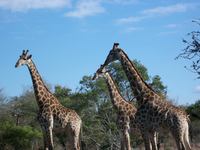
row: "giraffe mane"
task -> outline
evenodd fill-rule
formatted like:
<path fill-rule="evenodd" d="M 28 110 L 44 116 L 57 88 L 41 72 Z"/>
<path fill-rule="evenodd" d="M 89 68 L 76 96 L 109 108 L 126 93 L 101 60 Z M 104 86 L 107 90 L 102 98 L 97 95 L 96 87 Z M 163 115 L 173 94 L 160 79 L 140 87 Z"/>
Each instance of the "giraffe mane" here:
<path fill-rule="evenodd" d="M 130 60 L 128 56 L 124 51 L 124 50 L 120 48 L 116 48 L 119 50 L 124 54 L 131 64 L 131 65 L 135 70 L 142 81 L 147 87 L 155 93 L 157 94 L 155 90 L 148 84 L 147 84 L 139 72 L 136 68 L 132 61 Z"/>
<path fill-rule="evenodd" d="M 116 83 L 116 82 L 112 76 L 107 70 L 106 73 L 108 73 L 115 86 L 117 91 L 122 99 L 123 99 L 128 103 L 130 103 L 130 101 L 126 100 L 125 99 L 122 95 L 122 93 L 120 91 L 119 87 Z"/>

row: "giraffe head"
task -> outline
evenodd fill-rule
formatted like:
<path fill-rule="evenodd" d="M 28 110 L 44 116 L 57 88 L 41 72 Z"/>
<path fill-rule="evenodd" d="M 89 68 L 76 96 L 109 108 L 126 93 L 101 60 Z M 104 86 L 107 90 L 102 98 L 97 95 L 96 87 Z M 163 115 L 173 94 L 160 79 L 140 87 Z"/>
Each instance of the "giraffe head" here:
<path fill-rule="evenodd" d="M 110 51 L 103 65 L 104 66 L 105 66 L 112 62 L 120 59 L 119 55 L 120 53 L 121 51 L 122 53 L 122 49 L 118 47 L 119 45 L 119 43 L 114 43 L 113 47 Z"/>
<path fill-rule="evenodd" d="M 102 64 L 98 70 L 97 70 L 92 79 L 93 80 L 95 80 L 99 78 L 104 77 L 107 72 L 107 71 L 103 65 Z"/>
<path fill-rule="evenodd" d="M 17 61 L 15 66 L 16 68 L 22 65 L 27 65 L 31 60 L 32 55 L 28 55 L 28 50 L 24 51 L 26 50 L 23 50 L 22 54 L 21 54 L 19 59 Z"/>

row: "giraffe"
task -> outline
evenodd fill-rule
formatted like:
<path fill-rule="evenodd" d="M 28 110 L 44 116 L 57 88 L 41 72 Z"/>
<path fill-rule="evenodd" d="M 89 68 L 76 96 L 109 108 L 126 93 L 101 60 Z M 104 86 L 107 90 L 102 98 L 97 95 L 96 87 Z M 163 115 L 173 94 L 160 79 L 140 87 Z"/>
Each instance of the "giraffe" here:
<path fill-rule="evenodd" d="M 118 89 L 118 88 L 115 83 L 109 72 L 104 68 L 100 67 L 96 72 L 93 78 L 93 80 L 103 77 L 106 81 L 109 91 L 112 103 L 114 107 L 117 111 L 117 125 L 121 132 L 122 133 L 121 138 L 121 149 L 124 150 L 131 150 L 130 137 L 130 135 L 129 135 L 131 128 L 132 130 L 133 131 L 136 127 L 134 121 L 134 117 L 137 110 L 136 107 L 129 102 L 128 102 L 123 98 Z"/>
<path fill-rule="evenodd" d="M 57 98 L 51 93 L 45 85 L 34 63 L 31 59 L 32 55 L 28 55 L 28 50 L 23 50 L 23 51 L 15 66 L 16 68 L 20 66 L 25 65 L 28 67 L 32 80 L 36 99 L 39 109 L 38 116 L 38 120 L 42 129 L 44 142 L 44 149 L 47 150 L 53 150 L 54 147 L 53 142 L 53 135 L 52 131 L 55 121 L 56 121 L 63 127 L 61 128 L 65 128 L 68 133 L 70 137 L 70 139 L 66 142 L 66 146 L 74 147 L 70 149 L 80 150 L 80 145 L 79 140 L 80 132 L 82 121 L 78 114 L 73 110 L 65 107 L 61 105 Z M 70 144 L 69 141 L 73 143 Z"/>
<path fill-rule="evenodd" d="M 178 150 L 183 150 L 188 149 L 190 150 L 191 148 L 189 140 L 189 118 L 185 111 L 173 105 L 169 102 L 162 96 L 158 95 L 143 79 L 132 62 L 130 60 L 127 55 L 122 49 L 118 47 L 119 43 L 114 43 L 113 47 L 109 53 L 102 67 L 103 67 L 114 61 L 119 60 L 126 75 L 130 83 L 131 88 L 138 104 L 138 108 L 135 117 L 136 122 L 138 122 L 144 140 L 145 146 L 147 150 L 153 149 L 157 149 L 156 133 L 159 131 L 160 126 L 166 126 L 170 130 L 172 134 L 175 139 Z"/>

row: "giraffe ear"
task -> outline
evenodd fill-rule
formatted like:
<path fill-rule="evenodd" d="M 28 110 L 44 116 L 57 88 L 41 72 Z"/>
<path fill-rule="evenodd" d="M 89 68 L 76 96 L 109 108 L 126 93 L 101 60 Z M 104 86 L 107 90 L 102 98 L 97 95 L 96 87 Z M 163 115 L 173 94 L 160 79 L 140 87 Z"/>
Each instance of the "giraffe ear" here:
<path fill-rule="evenodd" d="M 33 56 L 31 55 L 30 55 L 26 58 L 29 59 Z"/>

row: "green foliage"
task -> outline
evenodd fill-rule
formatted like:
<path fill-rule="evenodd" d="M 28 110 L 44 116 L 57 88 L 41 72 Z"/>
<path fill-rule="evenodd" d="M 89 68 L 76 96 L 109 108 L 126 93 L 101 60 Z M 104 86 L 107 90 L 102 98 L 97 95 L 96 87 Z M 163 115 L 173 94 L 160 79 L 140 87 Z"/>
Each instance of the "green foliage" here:
<path fill-rule="evenodd" d="M 42 135 L 41 132 L 29 126 L 15 126 L 14 124 L 7 122 L 5 122 L 0 124 L 0 146 L 2 149 L 2 150 L 9 146 L 12 147 L 17 150 L 23 150 L 30 149 L 34 141 L 38 139 L 41 139 Z"/>
<path fill-rule="evenodd" d="M 59 86 L 61 85 L 56 85 L 55 88 L 54 94 L 57 98 L 61 98 L 68 97 L 70 95 L 71 91 L 71 89 L 65 87 Z"/>
<path fill-rule="evenodd" d="M 161 82 L 161 77 L 157 75 L 155 75 L 152 79 L 152 83 L 150 85 L 157 93 L 162 95 L 166 96 L 167 92 L 167 87 L 165 86 L 164 85 L 162 81 Z"/>
<path fill-rule="evenodd" d="M 3 89 L 0 88 L 0 103 L 1 105 L 5 103 L 6 103 L 7 98 L 6 97 L 3 92 Z"/>
<path fill-rule="evenodd" d="M 191 119 L 196 120 L 196 119 L 200 119 L 200 100 L 197 101 L 193 104 L 187 107 L 187 109 L 186 109 L 189 114 L 190 114 L 191 118 Z"/>

